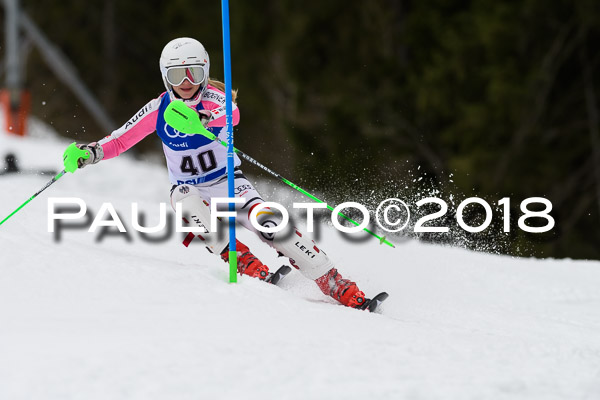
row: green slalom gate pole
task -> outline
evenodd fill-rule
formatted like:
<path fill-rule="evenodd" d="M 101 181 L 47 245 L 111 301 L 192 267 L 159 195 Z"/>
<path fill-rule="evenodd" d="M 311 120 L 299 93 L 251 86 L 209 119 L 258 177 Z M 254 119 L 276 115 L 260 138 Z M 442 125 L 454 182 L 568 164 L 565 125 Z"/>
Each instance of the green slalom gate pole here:
<path fill-rule="evenodd" d="M 228 144 L 206 129 L 201 123 L 197 112 L 188 107 L 181 100 L 176 100 L 171 102 L 165 111 L 164 116 L 166 122 L 175 129 L 186 134 L 200 134 L 225 146 Z M 270 169 L 238 149 L 233 147 L 234 151 L 249 162 L 259 167 L 294 189 L 298 191 L 316 202 L 325 204 L 329 210 L 334 211 L 334 208 L 320 199 Z M 385 244 L 393 248 L 396 246 L 388 241 L 384 236 L 380 236 L 365 227 L 364 231 L 370 234 L 379 240 L 380 244 Z M 356 226 L 360 224 L 339 211 L 340 216 Z"/>
<path fill-rule="evenodd" d="M 65 168 L 48 182 L 45 186 L 28 199 L 9 215 L 0 222 L 0 226 L 40 194 L 68 172 L 73 173 L 78 168 L 77 161 L 80 157 L 86 159 L 90 157 L 89 151 L 77 148 L 75 143 L 73 143 L 64 151 L 63 159 Z"/>

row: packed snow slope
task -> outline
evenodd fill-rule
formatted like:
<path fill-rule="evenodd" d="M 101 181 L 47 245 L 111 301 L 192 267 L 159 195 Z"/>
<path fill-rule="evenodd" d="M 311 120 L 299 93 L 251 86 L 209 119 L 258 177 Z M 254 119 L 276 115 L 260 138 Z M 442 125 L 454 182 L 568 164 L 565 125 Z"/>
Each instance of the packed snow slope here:
<path fill-rule="evenodd" d="M 353 278 L 369 296 L 385 290 L 391 294 L 380 315 L 344 308 L 323 295 L 315 284 L 294 271 L 277 287 L 244 277 L 236 284 L 227 283 L 227 266 L 196 243 L 185 249 L 179 234 L 159 243 L 144 242 L 131 226 L 131 204 L 135 202 L 147 214 L 146 227 L 158 223 L 158 203 L 168 203 L 169 182 L 164 166 L 138 160 L 127 154 L 65 176 L 0 227 L 0 399 L 346 399 L 600 399 L 600 263 L 565 260 L 517 259 L 407 241 L 392 249 L 373 240 L 350 242 L 329 226 L 321 224 L 318 241 L 346 277 Z M 89 234 L 85 228 L 63 230 L 59 241 L 48 229 L 48 198 L 81 198 L 94 218 L 103 203 L 112 203 L 128 229 L 128 236 Z M 15 152 L 22 170 L 61 169 L 62 152 L 70 142 L 38 126 L 26 139 L 0 133 L 0 155 Z M 47 174 L 22 173 L 0 176 L 0 218 L 4 218 L 52 178 Z M 274 251 L 246 233 L 239 234 L 271 268 L 281 265 Z M 258 184 L 267 199 L 279 202 L 290 191 L 275 181 Z M 246 173 L 258 172 L 246 165 Z"/>

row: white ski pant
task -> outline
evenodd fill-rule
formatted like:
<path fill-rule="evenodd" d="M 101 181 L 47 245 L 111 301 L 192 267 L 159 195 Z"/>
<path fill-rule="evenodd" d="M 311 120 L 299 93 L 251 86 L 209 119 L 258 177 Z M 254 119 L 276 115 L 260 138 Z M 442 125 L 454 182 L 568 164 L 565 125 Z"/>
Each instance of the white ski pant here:
<path fill-rule="evenodd" d="M 245 228 L 255 233 L 264 241 L 284 256 L 289 258 L 291 263 L 307 278 L 314 280 L 326 274 L 333 266 L 327 255 L 317 247 L 315 243 L 308 236 L 296 229 L 294 235 L 280 235 L 279 239 L 277 234 L 285 232 L 269 233 L 260 232 L 252 225 L 249 218 L 252 208 L 263 202 L 262 197 L 241 171 L 237 170 L 235 174 L 235 197 L 244 199 L 242 203 L 236 204 L 237 220 Z M 184 184 L 173 187 L 171 194 L 171 204 L 174 210 L 176 203 L 180 203 L 183 216 L 191 227 L 205 227 L 209 232 L 211 223 L 211 212 L 210 205 L 213 198 L 228 198 L 228 187 L 226 178 L 222 178 L 213 183 L 208 183 L 197 185 Z M 229 240 L 225 229 L 222 225 L 216 232 L 199 233 L 206 242 L 208 249 L 219 256 L 227 247 Z M 259 225 L 266 227 L 278 226 L 282 219 L 280 213 L 276 210 L 265 208 L 257 214 L 257 221 Z M 228 205 L 224 204 L 222 210 L 227 210 Z"/>

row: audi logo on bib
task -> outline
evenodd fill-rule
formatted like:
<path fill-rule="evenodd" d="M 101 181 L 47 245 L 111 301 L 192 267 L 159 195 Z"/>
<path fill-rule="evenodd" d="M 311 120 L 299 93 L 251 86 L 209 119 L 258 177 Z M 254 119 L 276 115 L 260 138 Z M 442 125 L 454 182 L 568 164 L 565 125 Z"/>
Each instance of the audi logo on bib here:
<path fill-rule="evenodd" d="M 167 124 L 166 123 L 163 125 L 163 129 L 166 135 L 170 138 L 183 138 L 190 135 L 181 132 L 172 128 Z"/>

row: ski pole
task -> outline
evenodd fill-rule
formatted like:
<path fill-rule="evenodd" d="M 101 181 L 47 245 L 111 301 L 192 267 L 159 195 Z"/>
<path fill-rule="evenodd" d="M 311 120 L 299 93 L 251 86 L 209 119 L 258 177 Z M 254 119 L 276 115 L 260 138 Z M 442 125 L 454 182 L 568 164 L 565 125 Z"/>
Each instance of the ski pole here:
<path fill-rule="evenodd" d="M 170 103 L 165 111 L 164 116 L 165 120 L 170 126 L 179 131 L 188 134 L 200 134 L 224 146 L 228 144 L 209 131 L 202 125 L 197 112 L 193 110 L 179 100 L 175 100 Z M 316 202 L 325 204 L 329 210 L 334 211 L 334 208 L 322 200 L 313 195 L 297 185 L 278 174 L 238 149 L 234 147 L 234 151 L 249 162 L 259 167 L 284 183 L 308 197 Z M 380 244 L 386 244 L 395 249 L 395 245 L 388 241 L 384 236 L 380 236 L 366 228 L 362 229 L 379 240 Z M 339 215 L 356 226 L 360 224 L 344 214 L 338 211 Z"/>
<path fill-rule="evenodd" d="M 68 146 L 63 155 L 63 160 L 65 168 L 54 177 L 41 189 L 33 195 L 9 215 L 0 222 L 0 226 L 30 202 L 64 175 L 68 172 L 73 173 L 78 168 L 77 161 L 80 157 L 86 159 L 90 157 L 89 151 L 77 148 L 76 143 L 73 143 Z"/>

